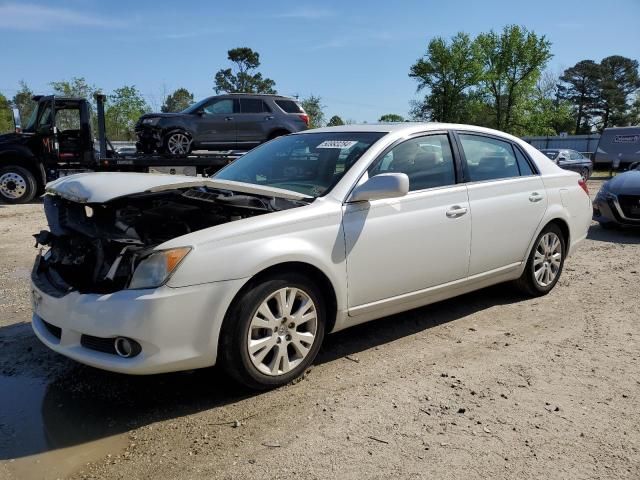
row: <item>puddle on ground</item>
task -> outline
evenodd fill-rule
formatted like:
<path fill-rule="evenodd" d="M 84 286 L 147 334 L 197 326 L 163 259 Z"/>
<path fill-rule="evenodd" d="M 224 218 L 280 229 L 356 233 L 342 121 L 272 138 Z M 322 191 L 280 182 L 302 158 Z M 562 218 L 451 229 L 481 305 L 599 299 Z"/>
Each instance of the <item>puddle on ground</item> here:
<path fill-rule="evenodd" d="M 116 454 L 126 446 L 126 435 L 120 434 L 106 414 L 100 415 L 103 406 L 85 402 L 74 402 L 67 393 L 39 379 L 0 376 L 0 461 L 16 479 L 31 478 L 53 479 L 65 477 L 79 469 L 88 462 L 102 458 L 109 453 Z"/>
<path fill-rule="evenodd" d="M 115 456 L 121 453 L 130 441 L 127 433 L 135 428 L 168 419 L 175 418 L 235 402 L 249 395 L 213 369 L 148 376 L 131 376 L 107 372 L 76 364 L 61 368 L 58 377 L 48 381 L 27 374 L 43 357 L 37 356 L 32 360 L 26 360 L 25 365 L 18 363 L 16 374 L 0 374 L 0 473 L 8 471 L 11 478 L 20 479 L 30 478 L 51 479 L 63 478 L 81 470 L 88 463 L 102 460 L 109 454 Z"/>

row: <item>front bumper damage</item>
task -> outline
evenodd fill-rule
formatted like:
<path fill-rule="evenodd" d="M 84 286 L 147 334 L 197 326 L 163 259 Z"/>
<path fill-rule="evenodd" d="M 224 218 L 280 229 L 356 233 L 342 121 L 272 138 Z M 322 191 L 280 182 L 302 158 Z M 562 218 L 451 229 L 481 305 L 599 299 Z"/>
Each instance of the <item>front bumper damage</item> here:
<path fill-rule="evenodd" d="M 76 291 L 63 292 L 52 284 L 44 273 L 38 270 L 37 261 L 32 274 L 31 292 L 33 312 L 32 327 L 37 337 L 50 349 L 84 364 L 111 371 L 132 374 L 150 374 L 207 367 L 216 363 L 218 336 L 225 313 L 235 294 L 241 287 L 245 280 L 226 281 L 176 288 L 166 286 L 148 290 L 124 290 L 106 294 L 83 294 Z M 108 353 L 102 346 L 107 346 L 118 337 L 131 338 L 141 345 L 140 353 L 130 358 L 119 357 L 115 352 Z"/>

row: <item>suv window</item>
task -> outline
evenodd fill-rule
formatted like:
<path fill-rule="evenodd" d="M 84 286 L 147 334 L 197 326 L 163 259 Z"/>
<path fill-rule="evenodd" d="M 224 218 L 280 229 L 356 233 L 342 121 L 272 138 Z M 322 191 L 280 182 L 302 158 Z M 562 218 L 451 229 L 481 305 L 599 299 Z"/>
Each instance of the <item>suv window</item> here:
<path fill-rule="evenodd" d="M 482 181 L 515 177 L 521 176 L 514 151 L 511 143 L 506 141 L 499 140 L 494 138 L 468 134 L 459 134 L 460 141 L 463 149 L 466 160 L 471 181 Z"/>
<path fill-rule="evenodd" d="M 289 113 L 303 113 L 302 108 L 295 102 L 291 100 L 275 100 L 275 102 L 284 112 Z"/>
<path fill-rule="evenodd" d="M 261 113 L 270 111 L 262 99 L 240 99 L 240 113 Z"/>
<path fill-rule="evenodd" d="M 426 136 L 410 139 L 394 147 L 369 168 L 369 177 L 382 173 L 398 172 L 408 174 L 410 185 L 410 191 L 427 189 L 455 184 L 455 169 L 451 147 L 446 133 Z"/>
<path fill-rule="evenodd" d="M 209 115 L 220 114 L 230 114 L 234 113 L 234 99 L 219 99 L 215 100 L 203 108 L 204 112 Z"/>

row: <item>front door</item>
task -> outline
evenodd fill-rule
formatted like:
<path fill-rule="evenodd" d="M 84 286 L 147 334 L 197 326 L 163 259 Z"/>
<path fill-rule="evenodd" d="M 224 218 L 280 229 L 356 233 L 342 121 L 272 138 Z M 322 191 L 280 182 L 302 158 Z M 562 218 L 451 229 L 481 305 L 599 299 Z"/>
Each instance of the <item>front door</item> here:
<path fill-rule="evenodd" d="M 231 149 L 236 148 L 237 143 L 236 119 L 235 117 L 239 110 L 238 101 L 230 98 L 217 98 L 202 108 L 199 119 L 196 123 L 196 129 L 194 141 L 195 149 L 200 146 L 211 150 L 220 149 Z"/>
<path fill-rule="evenodd" d="M 343 224 L 345 237 L 348 283 L 348 303 L 349 309 L 406 294 L 467 277 L 471 231 L 471 222 L 466 186 L 456 182 L 457 175 L 449 137 L 446 133 L 411 138 L 395 146 L 373 163 L 367 176 L 390 172 L 406 173 L 410 182 L 410 192 L 404 197 L 344 205 Z"/>
<path fill-rule="evenodd" d="M 545 188 L 541 178 L 533 169 L 532 165 L 519 148 L 510 142 L 489 136 L 460 132 L 458 136 L 466 162 L 469 177 L 468 190 L 472 223 L 472 238 L 469 271 L 470 276 L 514 265 L 524 260 L 529 246 L 546 210 L 547 201 Z"/>

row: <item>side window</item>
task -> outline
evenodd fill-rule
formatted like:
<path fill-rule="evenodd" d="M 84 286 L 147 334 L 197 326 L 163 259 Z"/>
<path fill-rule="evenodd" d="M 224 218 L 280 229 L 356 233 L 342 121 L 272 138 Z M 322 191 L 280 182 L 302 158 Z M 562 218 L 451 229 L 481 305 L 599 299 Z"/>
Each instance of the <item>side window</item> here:
<path fill-rule="evenodd" d="M 369 176 L 385 173 L 397 172 L 407 174 L 410 184 L 410 191 L 446 186 L 455 184 L 455 166 L 449 140 L 447 134 L 438 134 L 410 139 L 396 146 L 375 162 L 369 169 Z"/>
<path fill-rule="evenodd" d="M 459 136 L 465 156 L 471 181 L 483 181 L 506 178 L 518 177 L 520 174 L 513 148 L 510 142 L 500 140 L 484 136 L 465 134 L 460 134 Z"/>
<path fill-rule="evenodd" d="M 581 158 L 581 156 L 578 152 L 572 151 L 570 153 L 570 159 L 573 160 L 577 160 Z"/>
<path fill-rule="evenodd" d="M 240 99 L 240 113 L 261 113 L 265 110 L 263 106 L 264 102 L 260 99 Z"/>
<path fill-rule="evenodd" d="M 43 127 L 51 124 L 51 107 L 47 106 L 41 115 L 38 123 L 38 127 Z"/>
<path fill-rule="evenodd" d="M 517 146 L 513 146 L 515 153 L 521 176 L 528 176 L 537 174 L 533 170 L 529 162 L 525 156 Z"/>
<path fill-rule="evenodd" d="M 80 117 L 80 109 L 62 109 L 56 111 L 55 122 L 56 127 L 61 131 L 69 131 L 80 130 L 81 126 Z"/>
<path fill-rule="evenodd" d="M 234 113 L 233 103 L 234 104 L 233 99 L 220 99 L 214 101 L 203 108 L 205 113 L 210 115 L 219 114 L 230 114 Z"/>

